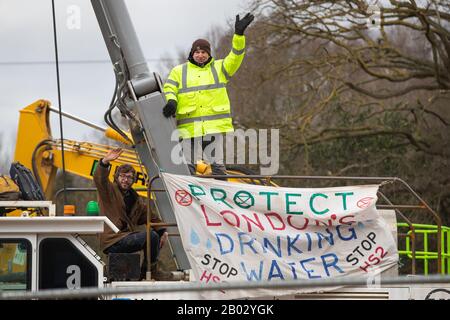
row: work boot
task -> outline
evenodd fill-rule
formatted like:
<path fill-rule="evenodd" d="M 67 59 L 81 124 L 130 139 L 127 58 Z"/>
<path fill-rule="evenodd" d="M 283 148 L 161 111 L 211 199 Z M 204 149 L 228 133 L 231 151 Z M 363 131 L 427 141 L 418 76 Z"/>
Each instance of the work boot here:
<path fill-rule="evenodd" d="M 223 164 L 219 164 L 219 163 L 214 162 L 211 164 L 212 174 L 213 175 L 227 175 L 226 168 Z M 227 178 L 213 178 L 217 180 L 227 181 Z"/>
<path fill-rule="evenodd" d="M 174 276 L 173 276 L 172 272 L 161 270 L 157 263 L 153 263 L 151 266 L 151 277 L 153 280 L 160 281 L 169 281 L 174 280 Z"/>

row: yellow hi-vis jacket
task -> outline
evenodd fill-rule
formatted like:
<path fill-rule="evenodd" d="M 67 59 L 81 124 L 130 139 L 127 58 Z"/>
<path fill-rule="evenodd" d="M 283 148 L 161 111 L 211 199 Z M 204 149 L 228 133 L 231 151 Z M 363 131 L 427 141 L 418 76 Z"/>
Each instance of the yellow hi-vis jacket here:
<path fill-rule="evenodd" d="M 177 126 L 181 137 L 186 139 L 203 136 L 208 134 L 232 132 L 234 129 L 232 123 L 230 104 L 226 88 L 226 84 L 239 68 L 244 57 L 245 45 L 245 36 L 234 34 L 232 42 L 232 49 L 225 59 L 219 60 L 212 59 L 208 64 L 203 67 L 196 66 L 189 61 L 183 64 L 177 66 L 172 69 L 164 85 L 164 92 L 167 100 L 171 99 L 177 101 L 177 110 L 176 114 Z"/>

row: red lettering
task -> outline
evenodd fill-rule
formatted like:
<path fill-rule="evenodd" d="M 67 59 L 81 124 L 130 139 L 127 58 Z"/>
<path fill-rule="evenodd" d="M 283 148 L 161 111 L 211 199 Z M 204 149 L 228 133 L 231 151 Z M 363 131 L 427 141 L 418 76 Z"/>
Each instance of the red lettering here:
<path fill-rule="evenodd" d="M 339 219 L 339 224 L 344 224 L 351 225 L 356 222 L 355 220 L 347 221 L 349 222 L 344 222 L 344 219 L 350 218 L 354 218 L 354 215 L 347 215 L 349 216 L 345 216 Z"/>
<path fill-rule="evenodd" d="M 326 227 L 330 227 L 333 226 L 333 222 L 332 220 L 328 220 L 328 225 L 327 222 L 323 221 L 315 220 L 316 224 L 316 226 L 320 226 L 321 225 Z"/>
<path fill-rule="evenodd" d="M 254 217 L 256 221 L 255 221 L 251 219 L 245 215 L 242 214 L 242 217 L 247 221 L 248 231 L 251 232 L 252 232 L 252 227 L 250 223 L 251 222 L 256 226 L 260 228 L 263 232 L 265 230 L 264 226 L 263 226 L 258 217 L 256 213 L 253 213 Z"/>
<path fill-rule="evenodd" d="M 375 254 L 371 254 L 368 259 L 369 262 L 373 264 L 371 265 L 376 265 L 382 261 L 377 257 L 376 258 Z"/>
<path fill-rule="evenodd" d="M 201 205 L 201 208 L 206 221 L 206 225 L 209 226 L 220 226 L 223 224 L 220 222 L 213 223 L 211 222 L 210 221 L 206 212 L 205 206 L 203 205 Z"/>
<path fill-rule="evenodd" d="M 208 283 L 211 279 L 214 282 L 220 282 L 220 278 L 219 277 L 214 275 L 211 273 L 207 273 L 206 269 L 201 276 L 200 281 L 202 281 L 207 280 L 204 282 Z"/>
<path fill-rule="evenodd" d="M 287 221 L 290 226 L 297 230 L 303 230 L 307 228 L 309 221 L 309 219 L 308 218 L 304 218 L 305 220 L 305 222 L 303 226 L 301 227 L 297 227 L 292 224 L 291 219 L 294 217 L 290 215 L 287 217 Z"/>
<path fill-rule="evenodd" d="M 263 214 L 266 216 L 266 217 L 271 226 L 272 226 L 273 230 L 284 230 L 286 227 L 285 223 L 283 222 L 282 217 L 278 214 L 274 212 L 271 212 Z M 273 220 L 269 217 L 276 217 L 281 224 L 281 226 L 280 227 L 276 227 L 272 221 Z"/>
<path fill-rule="evenodd" d="M 208 275 L 206 270 L 204 271 L 203 272 L 203 273 L 200 279 L 200 281 L 206 280 L 206 282 L 209 282 L 210 278 L 211 280 L 212 274 L 210 273 L 208 273 Z"/>
<path fill-rule="evenodd" d="M 377 251 L 381 251 L 380 256 L 382 258 L 384 258 L 388 252 L 383 249 L 383 247 L 380 247 L 380 246 L 376 248 L 375 252 L 378 253 L 380 253 Z"/>
<path fill-rule="evenodd" d="M 233 226 L 240 227 L 240 220 L 238 216 L 233 212 L 229 210 L 224 210 L 219 213 L 223 216 L 223 218 L 229 225 Z M 234 224 L 229 220 L 225 217 L 225 214 L 230 214 L 234 217 L 236 222 Z"/>
<path fill-rule="evenodd" d="M 359 268 L 365 272 L 367 272 L 368 267 L 370 267 L 370 264 L 368 262 L 364 262 L 364 266 L 360 266 Z"/>

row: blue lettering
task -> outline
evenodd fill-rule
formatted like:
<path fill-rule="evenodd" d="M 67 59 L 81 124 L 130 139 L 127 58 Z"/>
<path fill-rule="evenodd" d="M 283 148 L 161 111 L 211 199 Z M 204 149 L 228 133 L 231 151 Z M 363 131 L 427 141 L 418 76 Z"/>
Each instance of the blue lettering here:
<path fill-rule="evenodd" d="M 300 235 L 301 234 L 297 234 L 295 238 L 294 237 L 293 241 L 289 235 L 287 235 L 287 248 L 288 256 L 292 256 L 291 249 L 293 249 L 298 253 L 300 254 L 303 253 L 301 250 L 294 246 L 295 242 L 299 239 Z"/>
<path fill-rule="evenodd" d="M 357 239 L 357 236 L 354 228 L 352 227 L 341 225 L 337 225 L 339 226 L 336 226 L 337 233 L 340 239 L 345 241 L 354 240 L 352 239 Z M 346 237 L 343 236 L 341 232 L 341 227 L 348 227 L 348 231 L 352 232 L 351 233 L 350 236 Z"/>
<path fill-rule="evenodd" d="M 288 264 L 291 268 L 292 273 L 294 278 L 293 278 L 294 280 L 297 279 L 297 275 L 295 265 L 297 265 L 293 262 L 288 262 Z"/>
<path fill-rule="evenodd" d="M 241 262 L 241 267 L 244 273 L 246 274 L 248 282 L 253 280 L 253 278 L 257 281 L 261 281 L 262 274 L 263 268 L 263 261 L 260 261 L 259 274 L 258 276 L 256 272 L 254 269 L 250 269 L 250 274 L 248 273 L 246 268 L 244 262 Z"/>
<path fill-rule="evenodd" d="M 312 240 L 310 234 L 308 233 L 306 233 L 306 236 L 308 240 L 308 251 L 311 251 L 312 244 Z"/>
<path fill-rule="evenodd" d="M 284 280 L 284 277 L 276 260 L 272 260 L 272 262 L 268 277 L 269 282 L 272 278 L 276 277 L 281 279 Z M 277 273 L 275 274 L 274 275 L 274 271 L 276 268 Z"/>
<path fill-rule="evenodd" d="M 310 258 L 308 259 L 302 260 L 301 259 L 300 264 L 303 269 L 307 274 L 309 279 L 320 278 L 322 277 L 319 275 L 315 275 L 311 274 L 315 271 L 312 269 L 306 269 L 305 265 L 304 264 L 308 262 L 313 261 L 316 259 L 314 258 Z"/>
<path fill-rule="evenodd" d="M 272 252 L 276 254 L 278 257 L 282 257 L 282 252 L 281 245 L 280 236 L 277 236 L 277 248 L 275 248 L 268 238 L 263 238 L 263 247 L 264 253 L 268 253 L 267 252 L 268 247 L 270 247 Z"/>
<path fill-rule="evenodd" d="M 327 236 L 322 234 L 323 233 L 315 232 L 318 238 L 318 245 L 319 249 L 322 249 L 322 239 L 326 239 L 330 245 L 334 245 L 333 235 L 327 228 L 326 231 L 329 235 L 327 238 Z"/>
<path fill-rule="evenodd" d="M 337 265 L 338 261 L 338 257 L 333 253 L 329 253 L 321 256 L 322 262 L 326 273 L 328 277 L 330 277 L 329 268 L 330 267 L 334 267 L 340 273 L 344 273 L 344 271 L 338 266 Z M 331 263 L 327 263 L 325 259 L 329 257 L 332 257 L 333 261 Z"/>
<path fill-rule="evenodd" d="M 238 235 L 240 245 L 241 255 L 245 254 L 244 253 L 244 245 L 248 246 L 253 252 L 253 253 L 257 254 L 257 252 L 255 248 L 252 245 L 255 240 L 255 239 L 251 237 L 251 236 L 244 232 L 239 232 Z M 244 242 L 243 237 L 244 236 L 250 237 L 250 241 Z"/>
<path fill-rule="evenodd" d="M 227 234 L 221 233 L 216 233 L 215 235 L 218 242 L 221 255 L 222 255 L 233 252 L 234 248 L 234 242 L 231 237 Z M 229 249 L 227 250 L 224 249 L 224 246 L 222 246 L 222 242 L 221 237 L 228 239 L 229 243 Z"/>

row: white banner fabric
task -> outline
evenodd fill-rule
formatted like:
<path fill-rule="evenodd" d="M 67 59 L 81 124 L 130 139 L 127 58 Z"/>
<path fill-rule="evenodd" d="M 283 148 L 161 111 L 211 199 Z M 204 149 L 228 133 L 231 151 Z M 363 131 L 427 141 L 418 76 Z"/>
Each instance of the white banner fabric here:
<path fill-rule="evenodd" d="M 385 221 L 380 216 L 376 208 L 378 185 L 371 185 L 319 188 L 294 188 L 274 187 L 228 182 L 214 179 L 185 176 L 162 173 L 162 178 L 167 189 L 175 214 L 182 241 L 192 268 L 193 279 L 200 282 L 263 281 L 282 281 L 300 279 L 324 279 L 359 275 L 372 278 L 399 262 L 396 243 Z M 212 299 L 222 299 L 247 297 L 276 296 L 315 291 L 310 289 L 286 290 L 267 289 L 249 290 L 244 289 L 204 293 L 205 297 Z M 321 288 L 320 290 L 330 290 L 333 288 Z"/>

